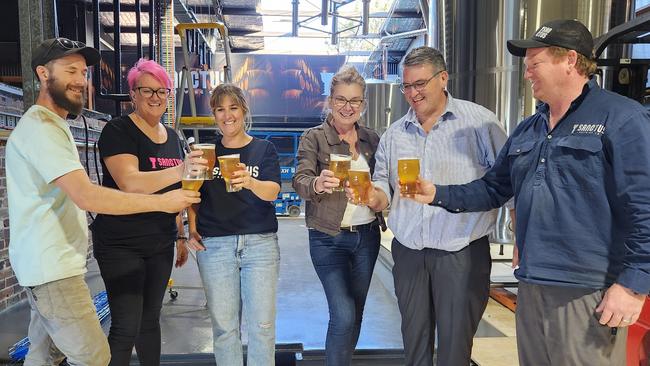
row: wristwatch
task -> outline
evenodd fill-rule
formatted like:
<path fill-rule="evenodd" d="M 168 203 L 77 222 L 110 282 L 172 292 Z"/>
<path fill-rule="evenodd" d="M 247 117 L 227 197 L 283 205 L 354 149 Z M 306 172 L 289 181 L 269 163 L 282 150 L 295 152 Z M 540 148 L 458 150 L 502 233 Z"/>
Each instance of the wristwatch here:
<path fill-rule="evenodd" d="M 177 236 L 176 240 L 188 240 L 188 238 L 189 237 L 180 235 L 178 236 Z"/>

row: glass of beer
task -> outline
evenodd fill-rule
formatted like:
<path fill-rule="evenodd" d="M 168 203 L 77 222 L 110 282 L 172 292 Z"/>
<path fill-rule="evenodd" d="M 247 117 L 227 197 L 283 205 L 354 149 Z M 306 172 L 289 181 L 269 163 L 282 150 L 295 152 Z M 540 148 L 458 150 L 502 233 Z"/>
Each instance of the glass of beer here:
<path fill-rule="evenodd" d="M 400 188 L 400 194 L 405 197 L 409 197 L 413 198 L 417 192 L 417 180 L 420 173 L 420 169 L 419 158 L 411 157 L 407 158 L 402 158 L 398 159 L 398 173 Z"/>
<path fill-rule="evenodd" d="M 205 166 L 193 164 L 186 164 L 184 167 L 181 181 L 183 190 L 187 190 L 198 191 L 204 182 L 207 176 L 207 171 Z"/>
<path fill-rule="evenodd" d="M 197 143 L 191 145 L 191 150 L 199 150 L 203 151 L 202 159 L 203 158 L 207 160 L 207 175 L 206 179 L 210 180 L 214 179 L 213 173 L 216 161 L 215 144 L 205 143 Z"/>
<path fill-rule="evenodd" d="M 352 196 L 351 203 L 358 205 L 367 205 L 369 202 L 368 191 L 371 185 L 371 179 L 369 170 L 349 170 L 348 175 L 348 179 L 349 185 L 352 191 Z"/>
<path fill-rule="evenodd" d="M 238 166 L 240 162 L 240 154 L 232 154 L 228 155 L 219 156 L 218 159 L 220 168 L 220 172 L 225 182 L 227 192 L 236 192 L 242 189 L 240 188 L 236 188 L 232 186 L 231 179 L 235 171 L 240 170 Z"/>
<path fill-rule="evenodd" d="M 348 172 L 350 168 L 351 164 L 351 156 L 347 155 L 337 154 L 330 154 L 330 161 L 329 168 L 340 181 L 338 187 L 331 189 L 334 191 L 340 192 L 344 191 L 345 186 L 345 182 L 348 177 Z"/>

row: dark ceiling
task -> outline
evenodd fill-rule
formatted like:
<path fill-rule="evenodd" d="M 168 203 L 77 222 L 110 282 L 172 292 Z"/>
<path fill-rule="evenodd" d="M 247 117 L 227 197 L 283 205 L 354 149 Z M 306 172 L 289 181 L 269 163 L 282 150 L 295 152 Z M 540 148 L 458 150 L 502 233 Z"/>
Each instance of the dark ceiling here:
<path fill-rule="evenodd" d="M 290 32 L 283 34 L 266 34 L 263 29 L 263 16 L 286 16 L 291 14 L 291 9 L 282 10 L 280 14 L 261 14 L 258 10 L 260 6 L 259 0 L 160 0 L 173 4 L 175 17 L 178 22 L 213 22 L 221 19 L 226 25 L 229 32 L 232 52 L 247 52 L 264 49 L 265 37 L 278 37 L 291 36 Z M 0 81 L 14 80 L 20 74 L 20 56 L 18 2 L 27 0 L 3 0 L 3 7 L 0 13 Z M 395 0 L 391 9 L 387 12 L 370 14 L 371 18 L 380 19 L 383 25 L 378 33 L 360 37 L 376 39 L 398 33 L 421 29 L 425 27 L 419 4 L 424 0 Z M 82 39 L 92 32 L 92 24 L 85 25 L 93 19 L 87 15 L 84 20 L 83 12 L 92 10 L 93 0 L 44 0 L 44 4 L 49 2 L 57 4 L 60 35 Z M 133 47 L 136 43 L 136 19 L 135 12 L 136 0 L 120 0 L 120 40 L 123 48 Z M 404 55 L 415 37 L 383 41 L 370 55 L 369 62 L 379 62 L 384 48 L 388 51 L 389 63 L 397 63 Z M 99 0 L 102 40 L 105 45 L 113 44 L 114 8 L 114 0 Z M 150 3 L 159 4 L 157 0 L 140 0 L 141 14 L 140 20 L 144 32 L 148 32 L 149 16 L 148 12 Z M 148 45 L 148 34 L 142 34 L 142 43 Z M 181 45 L 176 35 L 176 46 Z M 356 0 L 343 0 L 349 2 Z"/>

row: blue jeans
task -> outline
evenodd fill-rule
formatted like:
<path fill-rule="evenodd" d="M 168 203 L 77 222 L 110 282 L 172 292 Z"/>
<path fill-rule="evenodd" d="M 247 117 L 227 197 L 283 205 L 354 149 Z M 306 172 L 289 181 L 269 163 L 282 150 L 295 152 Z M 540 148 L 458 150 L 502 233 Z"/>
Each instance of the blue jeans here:
<path fill-rule="evenodd" d="M 314 229 L 309 229 L 310 252 L 313 264 L 323 286 L 327 298 L 330 318 L 328 326 L 326 342 L 326 365 L 331 366 L 350 365 L 353 352 L 356 346 L 360 331 L 363 311 L 373 271 L 379 251 L 380 241 L 380 235 L 379 228 L 373 224 L 368 224 L 360 227 L 357 232 L 341 231 L 337 236 L 331 236 Z"/>
<path fill-rule="evenodd" d="M 243 355 L 240 329 L 242 309 L 243 304 L 243 315 L 246 320 L 248 336 L 248 347 L 247 366 L 272 366 L 275 362 L 275 338 L 276 292 L 278 279 L 280 255 L 276 233 L 265 233 L 202 238 L 206 250 L 197 253 L 197 259 L 211 317 L 213 332 L 213 346 L 216 364 L 226 366 L 243 365 Z"/>

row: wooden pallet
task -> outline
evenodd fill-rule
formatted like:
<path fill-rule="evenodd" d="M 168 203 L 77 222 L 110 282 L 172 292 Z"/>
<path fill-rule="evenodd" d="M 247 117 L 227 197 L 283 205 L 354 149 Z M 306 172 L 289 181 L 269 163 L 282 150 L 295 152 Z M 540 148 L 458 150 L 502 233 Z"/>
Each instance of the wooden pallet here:
<path fill-rule="evenodd" d="M 513 312 L 515 312 L 516 308 L 517 300 L 517 296 L 513 293 L 503 288 L 490 288 L 490 297 Z"/>

